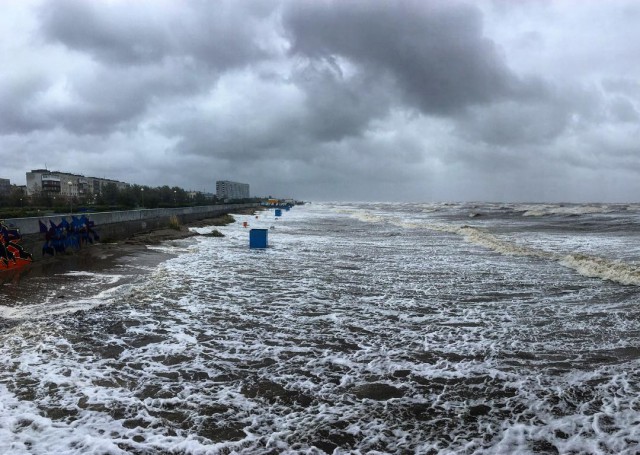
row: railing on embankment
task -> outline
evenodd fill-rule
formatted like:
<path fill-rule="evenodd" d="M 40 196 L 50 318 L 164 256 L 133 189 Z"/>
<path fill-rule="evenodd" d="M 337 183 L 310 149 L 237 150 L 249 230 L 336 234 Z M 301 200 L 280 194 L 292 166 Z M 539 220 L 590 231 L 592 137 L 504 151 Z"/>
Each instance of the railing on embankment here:
<path fill-rule="evenodd" d="M 187 223 L 251 208 L 259 208 L 260 204 L 223 204 L 217 205 L 177 208 L 145 209 L 122 211 L 72 214 L 78 218 L 84 216 L 91 222 L 95 231 L 99 234 L 101 241 L 111 241 L 124 239 L 141 232 L 167 227 L 171 218 L 175 216 L 182 223 Z M 33 254 L 36 260 L 41 257 L 39 253 L 45 240 L 40 230 L 40 222 L 49 228 L 52 221 L 57 226 L 65 219 L 71 224 L 72 218 L 70 214 L 50 216 L 6 219 L 4 224 L 19 228 L 23 238 L 21 243 L 25 249 Z"/>

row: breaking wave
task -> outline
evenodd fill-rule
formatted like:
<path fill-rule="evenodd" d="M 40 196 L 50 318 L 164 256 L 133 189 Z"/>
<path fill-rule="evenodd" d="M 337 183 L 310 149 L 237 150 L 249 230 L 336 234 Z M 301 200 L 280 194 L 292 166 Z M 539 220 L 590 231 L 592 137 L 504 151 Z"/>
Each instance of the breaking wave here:
<path fill-rule="evenodd" d="M 574 270 L 587 277 L 598 278 L 613 281 L 622 284 L 640 286 L 640 266 L 620 261 L 610 260 L 604 258 L 589 256 L 581 254 L 570 254 L 558 259 L 561 264 Z"/>
<path fill-rule="evenodd" d="M 569 268 L 586 277 L 604 279 L 626 285 L 640 286 L 640 267 L 636 264 L 594 256 L 575 253 L 571 254 L 563 254 L 521 245 L 508 240 L 503 240 L 492 234 L 470 226 L 452 227 L 445 227 L 441 225 L 433 225 L 427 228 L 434 230 L 453 233 L 463 236 L 466 241 L 485 247 L 500 254 L 509 255 L 534 257 L 539 259 L 555 261 L 564 266 Z"/>
<path fill-rule="evenodd" d="M 612 281 L 620 284 L 640 286 L 640 265 L 596 256 L 577 253 L 564 254 L 520 244 L 513 240 L 502 238 L 482 229 L 466 225 L 462 226 L 442 223 L 403 221 L 393 217 L 386 217 L 370 214 L 365 211 L 359 211 L 351 215 L 362 222 L 388 223 L 395 226 L 411 229 L 427 229 L 433 231 L 455 234 L 463 237 L 467 242 L 481 246 L 500 254 L 506 255 L 531 257 L 546 260 L 554 261 L 586 277 Z M 591 213 L 598 207 L 582 207 L 583 213 Z M 579 212 L 576 208 L 573 212 Z"/>
<path fill-rule="evenodd" d="M 591 214 L 598 214 L 611 213 L 617 209 L 609 205 L 578 205 L 574 206 L 554 205 L 534 205 L 532 206 L 528 206 L 518 207 L 525 212 L 521 216 L 530 217 L 540 217 L 554 215 L 575 216 Z"/>

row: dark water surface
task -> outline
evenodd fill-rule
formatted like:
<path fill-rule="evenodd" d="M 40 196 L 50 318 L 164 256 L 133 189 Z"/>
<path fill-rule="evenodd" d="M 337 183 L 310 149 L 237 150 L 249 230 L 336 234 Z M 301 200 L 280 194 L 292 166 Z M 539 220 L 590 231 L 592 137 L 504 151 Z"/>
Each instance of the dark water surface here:
<path fill-rule="evenodd" d="M 65 266 L 18 282 L 6 281 L 0 289 L 0 453 L 14 454 L 417 453 L 637 453 L 640 446 L 640 330 L 639 207 L 626 205 L 314 204 L 287 211 L 281 220 L 238 216 L 238 222 L 220 229 L 226 238 L 200 238 L 172 243 L 95 268 Z M 249 251 L 245 220 L 258 227 L 270 227 L 270 249 Z"/>

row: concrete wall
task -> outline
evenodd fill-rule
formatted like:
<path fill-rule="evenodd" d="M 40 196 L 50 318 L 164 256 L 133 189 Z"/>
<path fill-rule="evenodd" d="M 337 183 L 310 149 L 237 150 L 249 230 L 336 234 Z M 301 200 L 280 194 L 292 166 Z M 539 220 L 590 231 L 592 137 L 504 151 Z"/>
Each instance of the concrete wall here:
<path fill-rule="evenodd" d="M 176 216 L 181 223 L 185 223 L 218 216 L 250 208 L 259 208 L 260 204 L 225 204 L 197 207 L 156 209 L 145 209 L 125 211 L 89 213 L 85 214 L 89 219 L 95 223 L 95 230 L 99 234 L 101 241 L 113 241 L 127 238 L 135 234 L 161 228 L 167 227 L 171 217 Z M 44 237 L 40 233 L 39 220 L 49 226 L 49 221 L 59 224 L 64 217 L 70 222 L 71 216 L 54 215 L 38 217 L 6 219 L 4 224 L 19 228 L 23 238 L 21 243 L 25 249 L 33 254 L 35 261 L 42 257 L 41 250 L 44 243 Z"/>

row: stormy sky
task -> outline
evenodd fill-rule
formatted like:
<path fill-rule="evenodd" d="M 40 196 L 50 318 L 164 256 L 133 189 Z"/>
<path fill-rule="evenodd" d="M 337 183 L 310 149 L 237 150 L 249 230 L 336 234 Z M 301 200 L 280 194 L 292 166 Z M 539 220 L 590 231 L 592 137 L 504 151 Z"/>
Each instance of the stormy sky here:
<path fill-rule="evenodd" d="M 252 194 L 315 200 L 453 201 L 465 200 L 520 201 L 638 201 L 640 197 L 640 2 L 633 0 L 513 1 L 235 0 L 0 0 L 0 177 L 23 185 L 27 169 L 47 168 L 153 186 L 167 185 L 214 192 L 216 179 L 250 183 Z"/>

